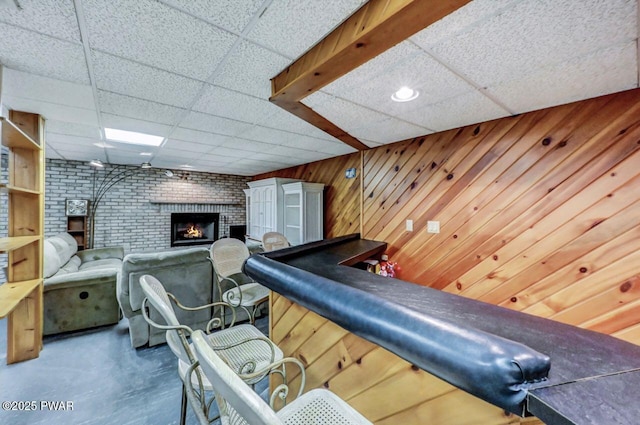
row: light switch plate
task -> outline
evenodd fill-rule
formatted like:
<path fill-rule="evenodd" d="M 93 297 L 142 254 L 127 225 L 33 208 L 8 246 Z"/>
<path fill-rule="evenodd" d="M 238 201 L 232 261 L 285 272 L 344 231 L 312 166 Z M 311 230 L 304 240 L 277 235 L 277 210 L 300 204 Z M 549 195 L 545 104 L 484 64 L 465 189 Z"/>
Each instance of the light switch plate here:
<path fill-rule="evenodd" d="M 438 221 L 428 221 L 427 224 L 427 232 L 430 233 L 439 233 L 440 231 L 440 222 Z"/>
<path fill-rule="evenodd" d="M 406 231 L 412 232 L 413 230 L 413 220 L 406 220 Z"/>

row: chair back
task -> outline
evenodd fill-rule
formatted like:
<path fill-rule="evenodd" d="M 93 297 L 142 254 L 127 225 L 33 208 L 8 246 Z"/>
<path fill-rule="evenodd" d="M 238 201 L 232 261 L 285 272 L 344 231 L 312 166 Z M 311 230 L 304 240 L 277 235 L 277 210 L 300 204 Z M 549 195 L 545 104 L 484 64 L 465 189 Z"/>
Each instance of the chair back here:
<path fill-rule="evenodd" d="M 204 333 L 197 329 L 192 335 L 192 342 L 201 368 L 213 386 L 222 420 L 222 422 L 231 425 L 282 425 L 283 423 L 265 401 L 238 376 L 215 352 L 210 346 Z"/>
<path fill-rule="evenodd" d="M 282 234 L 278 232 L 266 232 L 263 236 L 262 240 L 263 246 L 265 251 L 271 251 L 289 247 L 290 245 L 286 237 Z"/>
<path fill-rule="evenodd" d="M 156 278 L 150 275 L 144 275 L 140 277 L 140 286 L 148 302 L 158 311 L 165 321 L 167 326 L 174 327 L 181 326 L 178 320 L 168 295 L 162 283 Z M 178 329 L 168 329 L 166 333 L 167 344 L 177 357 L 188 364 L 192 364 L 188 351 L 186 337 L 181 337 Z"/>
<path fill-rule="evenodd" d="M 218 275 L 225 278 L 238 273 L 242 273 L 242 267 L 244 262 L 250 255 L 247 247 L 241 240 L 230 238 L 224 238 L 216 241 L 211 245 L 210 250 L 211 257 L 215 271 Z"/>

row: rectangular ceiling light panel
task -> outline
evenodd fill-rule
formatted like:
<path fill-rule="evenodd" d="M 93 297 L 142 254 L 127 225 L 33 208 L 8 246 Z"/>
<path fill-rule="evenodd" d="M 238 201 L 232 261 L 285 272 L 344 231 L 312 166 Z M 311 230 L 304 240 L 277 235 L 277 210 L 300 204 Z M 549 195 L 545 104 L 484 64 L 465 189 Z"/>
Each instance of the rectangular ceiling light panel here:
<path fill-rule="evenodd" d="M 131 144 L 151 146 L 159 146 L 163 141 L 165 137 L 152 135 L 143 133 L 121 130 L 109 128 L 105 128 L 105 138 L 112 141 Z"/>

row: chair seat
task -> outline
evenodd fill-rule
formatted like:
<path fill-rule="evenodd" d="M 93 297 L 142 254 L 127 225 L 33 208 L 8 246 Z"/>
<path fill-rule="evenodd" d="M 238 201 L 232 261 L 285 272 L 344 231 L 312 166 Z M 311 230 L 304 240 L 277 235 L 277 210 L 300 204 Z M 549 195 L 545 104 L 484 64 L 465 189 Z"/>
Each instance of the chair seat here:
<path fill-rule="evenodd" d="M 328 424 L 337 425 L 345 425 L 372 424 L 367 419 L 340 398 L 330 391 L 322 389 L 314 389 L 304 394 L 300 397 L 285 406 L 275 414 L 282 420 L 285 425 L 303 424 L 308 425 L 324 425 Z"/>
<path fill-rule="evenodd" d="M 268 299 L 269 293 L 269 289 L 258 283 L 248 283 L 239 286 L 242 290 L 242 300 L 241 305 L 247 307 L 254 306 Z M 233 305 L 234 305 L 234 300 L 240 299 L 239 289 L 236 287 L 226 291 L 223 295 L 223 300 Z"/>
<path fill-rule="evenodd" d="M 269 345 L 263 340 L 261 341 L 250 341 L 229 349 L 221 350 L 216 350 L 216 353 L 236 372 L 251 359 L 256 362 L 255 370 L 260 370 L 272 362 L 283 358 L 283 353 L 276 345 L 269 341 Z M 220 330 L 208 335 L 207 338 L 213 347 L 224 346 L 236 343 L 251 338 L 266 338 L 264 334 L 255 327 L 248 324 L 242 324 L 229 328 Z M 179 373 L 184 382 L 187 372 L 190 365 L 180 359 L 179 364 Z M 201 373 L 204 389 L 209 391 L 212 390 L 211 385 L 207 378 Z M 198 387 L 197 377 L 194 373 L 191 378 L 194 387 Z M 258 377 L 255 380 L 246 382 L 251 385 L 257 382 L 262 378 Z M 272 361 L 272 353 L 270 346 L 274 347 L 274 357 Z M 193 346 L 191 343 L 190 347 L 193 351 Z"/>

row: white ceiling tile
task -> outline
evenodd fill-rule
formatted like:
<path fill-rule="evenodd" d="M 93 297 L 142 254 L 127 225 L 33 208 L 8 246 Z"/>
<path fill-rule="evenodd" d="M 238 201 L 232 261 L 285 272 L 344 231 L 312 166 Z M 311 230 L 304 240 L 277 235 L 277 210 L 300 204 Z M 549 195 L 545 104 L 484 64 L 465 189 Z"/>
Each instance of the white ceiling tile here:
<path fill-rule="evenodd" d="M 291 138 L 293 134 L 288 132 L 270 128 L 259 126 L 254 126 L 246 131 L 239 135 L 244 138 L 266 143 L 277 145 L 284 143 L 287 140 Z"/>
<path fill-rule="evenodd" d="M 80 34 L 74 6 L 73 0 L 39 0 L 35 1 L 20 1 L 20 9 L 9 7 L 3 8 L 0 17 L 0 22 L 4 22 L 44 34 L 74 42 L 80 43 Z"/>
<path fill-rule="evenodd" d="M 180 158 L 181 163 L 187 162 L 191 160 L 197 159 L 201 157 L 203 153 L 200 151 L 192 151 L 183 149 L 175 148 L 171 148 L 163 147 L 154 158 L 162 159 L 175 158 Z"/>
<path fill-rule="evenodd" d="M 100 137 L 86 137 L 69 135 L 63 134 L 52 133 L 48 135 L 47 140 L 47 144 L 51 144 L 55 146 L 67 145 L 71 145 L 79 147 L 89 147 L 94 146 L 94 143 L 100 143 Z M 101 149 L 103 148 L 96 147 L 96 149 Z"/>
<path fill-rule="evenodd" d="M 344 143 L 322 143 L 317 146 L 316 150 L 319 152 L 325 153 L 333 155 L 342 155 L 357 152 L 356 149 Z"/>
<path fill-rule="evenodd" d="M 178 123 L 183 116 L 187 114 L 187 110 L 155 102 L 153 102 L 137 98 L 99 90 L 98 93 L 99 103 L 101 112 L 126 116 L 143 120 L 157 122 L 167 124 L 172 126 Z"/>
<path fill-rule="evenodd" d="M 236 36 L 175 9 L 151 0 L 86 0 L 84 9 L 89 35 L 89 40 L 92 48 L 137 61 L 186 76 L 202 80 L 207 79 L 236 40 Z"/>
<path fill-rule="evenodd" d="M 219 145 L 213 144 L 209 144 L 197 143 L 174 139 L 170 137 L 162 146 L 161 152 L 166 152 L 166 149 L 178 150 L 182 150 L 186 151 L 204 153 L 208 151 Z"/>
<path fill-rule="evenodd" d="M 181 127 L 176 127 L 171 134 L 171 139 L 175 139 L 178 141 L 187 141 L 212 146 L 222 145 L 226 141 L 232 139 L 228 136 L 227 136 L 206 132 L 189 129 Z"/>
<path fill-rule="evenodd" d="M 508 81 L 533 71 L 538 67 L 562 62 L 616 44 L 631 41 L 637 38 L 637 2 L 625 0 L 569 0 L 560 2 L 555 0 L 522 1 L 522 2 L 454 37 L 430 47 L 437 56 L 454 67 L 480 86 L 486 86 Z"/>
<path fill-rule="evenodd" d="M 104 127 L 112 128 L 129 131 L 137 132 L 166 137 L 171 129 L 171 126 L 153 122 L 140 120 L 128 117 L 104 113 L 101 115 L 102 119 L 102 123 Z M 114 143 L 116 142 L 109 141 L 109 143 Z"/>
<path fill-rule="evenodd" d="M 520 79 L 489 87 L 488 91 L 517 113 L 521 113 L 542 108 L 576 101 L 637 87 L 637 44 L 632 42 L 607 49 L 563 63 L 537 69 L 532 73 Z"/>
<path fill-rule="evenodd" d="M 463 31 L 469 31 L 472 26 L 478 25 L 483 21 L 504 12 L 507 8 L 512 7 L 519 2 L 524 0 L 475 0 L 468 3 L 447 16 L 414 35 L 410 39 L 424 46 L 432 46 Z"/>
<path fill-rule="evenodd" d="M 264 116 L 259 116 L 255 123 L 261 126 L 277 129 L 285 129 L 290 132 L 326 140 L 335 141 L 339 140 L 334 137 L 287 111 L 269 102 L 271 114 Z"/>
<path fill-rule="evenodd" d="M 71 122 L 95 126 L 98 126 L 96 111 L 92 109 L 86 109 L 44 102 L 33 99 L 28 99 L 2 95 L 3 105 L 10 109 L 30 112 L 40 114 L 46 119 Z"/>
<path fill-rule="evenodd" d="M 289 64 L 290 60 L 283 56 L 279 55 L 243 39 L 237 46 L 227 59 L 220 69 L 218 75 L 214 77 L 213 82 L 217 85 L 267 100 L 271 94 L 271 85 L 270 80 Z"/>
<path fill-rule="evenodd" d="M 259 11 L 261 5 L 264 0 L 218 0 L 214 1 L 208 0 L 163 0 L 163 2 L 186 11 L 212 23 L 233 32 L 240 33 L 250 21 L 254 14 Z"/>
<path fill-rule="evenodd" d="M 89 78 L 82 44 L 68 42 L 29 31 L 10 25 L 0 23 L 0 61 L 5 67 L 61 80 L 82 84 L 89 84 Z"/>
<path fill-rule="evenodd" d="M 388 52 L 396 52 L 391 54 L 393 65 L 387 64 L 376 67 L 380 70 L 376 75 L 369 73 L 363 76 L 356 70 L 337 80 L 340 86 L 357 88 L 340 94 L 340 88 L 336 89 L 335 83 L 324 88 L 324 90 L 351 102 L 389 115 L 400 116 L 408 111 L 457 96 L 474 88 L 422 50 L 412 45 L 398 45 Z M 404 85 L 420 92 L 419 98 L 409 102 L 394 102 L 390 96 Z"/>
<path fill-rule="evenodd" d="M 355 127 L 359 127 L 362 123 L 369 123 L 382 121 L 390 117 L 389 116 L 342 99 L 335 97 L 329 101 L 322 103 L 312 109 L 335 124 L 340 128 L 345 129 L 350 129 Z"/>
<path fill-rule="evenodd" d="M 91 109 L 95 109 L 95 105 L 92 88 L 89 84 L 79 84 L 19 71 L 4 67 L 2 91 L 3 96 L 8 96 L 17 97 L 51 103 L 72 106 L 78 108 Z"/>
<path fill-rule="evenodd" d="M 254 151 L 244 150 L 236 147 L 236 148 L 217 146 L 210 151 L 211 154 L 222 157 L 237 158 L 245 158 L 251 155 Z"/>
<path fill-rule="evenodd" d="M 350 134 L 359 139 L 361 138 L 385 144 L 399 141 L 431 133 L 431 131 L 423 127 L 418 126 L 390 117 L 383 120 L 378 120 L 370 122 L 363 126 L 351 130 Z"/>
<path fill-rule="evenodd" d="M 47 134 L 56 133 L 56 134 L 65 135 L 85 137 L 100 140 L 101 136 L 99 126 L 92 126 L 70 122 L 69 122 L 50 119 L 46 121 L 46 127 Z"/>
<path fill-rule="evenodd" d="M 456 97 L 435 104 L 427 105 L 423 108 L 416 109 L 404 114 L 401 118 L 408 121 L 436 131 L 440 131 L 482 122 L 496 118 L 508 116 L 509 113 L 497 105 L 488 98 L 476 90 L 473 90 Z M 375 141 L 381 141 L 376 138 L 362 135 L 364 139 Z"/>
<path fill-rule="evenodd" d="M 315 44 L 362 5 L 367 0 L 347 0 L 324 2 L 313 1 L 309 2 L 304 2 L 297 0 L 274 0 L 260 18 L 248 37 L 285 55 L 295 59 Z"/>
<path fill-rule="evenodd" d="M 234 138 L 222 144 L 223 147 L 238 149 L 245 151 L 257 152 L 264 151 L 268 151 L 274 148 L 276 145 L 271 144 L 257 141 L 249 140 L 242 138 Z"/>
<path fill-rule="evenodd" d="M 131 154 L 123 153 L 115 153 L 109 152 L 108 155 L 108 164 L 129 165 L 139 165 L 147 161 L 135 153 Z"/>
<path fill-rule="evenodd" d="M 226 89 L 217 86 L 207 85 L 202 95 L 194 105 L 193 110 L 219 116 L 252 123 L 273 113 L 273 106 L 269 101 Z"/>
<path fill-rule="evenodd" d="M 196 112 L 190 112 L 187 116 L 180 124 L 181 127 L 198 130 L 211 132 L 217 134 L 234 136 L 248 130 L 251 126 L 250 124 L 243 122 Z"/>
<path fill-rule="evenodd" d="M 204 85 L 201 82 L 137 63 L 99 52 L 92 52 L 96 84 L 99 89 L 179 107 L 185 108 L 190 106 Z"/>

